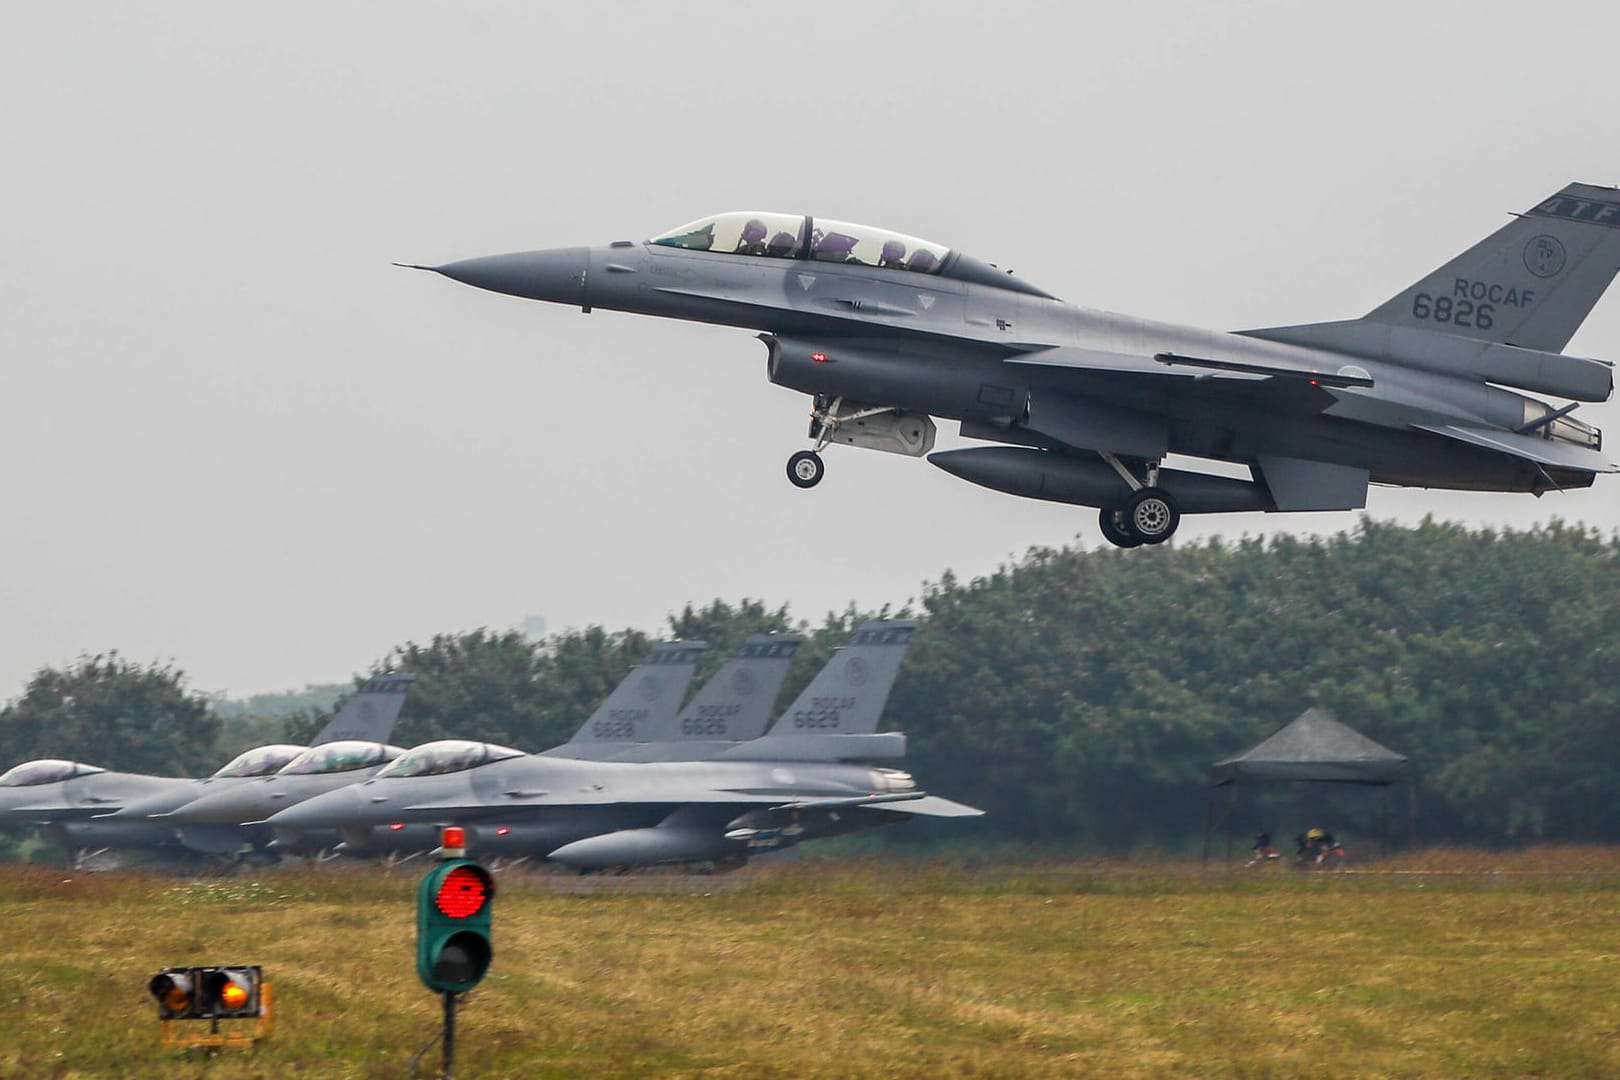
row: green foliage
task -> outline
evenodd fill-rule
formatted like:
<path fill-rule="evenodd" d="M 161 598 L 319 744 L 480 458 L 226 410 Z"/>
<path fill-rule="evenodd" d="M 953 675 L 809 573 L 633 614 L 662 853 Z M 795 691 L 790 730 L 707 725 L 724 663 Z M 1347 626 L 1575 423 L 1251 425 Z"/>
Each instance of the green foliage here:
<path fill-rule="evenodd" d="M 407 746 L 442 738 L 478 739 L 536 752 L 565 741 L 594 708 L 646 653 L 652 641 L 640 631 L 608 632 L 598 626 L 554 636 L 537 645 L 518 632 L 481 629 L 458 635 L 436 635 L 427 646 L 409 642 L 390 653 L 370 674 L 392 671 L 417 675 L 395 729 L 394 742 Z M 312 718 L 307 725 L 311 734 L 327 717 Z"/>
<path fill-rule="evenodd" d="M 1310 705 L 1324 706 L 1348 724 L 1409 758 L 1421 783 L 1424 836 L 1495 842 L 1512 838 L 1613 839 L 1620 834 L 1620 810 L 1604 794 L 1620 782 L 1620 692 L 1610 674 L 1620 647 L 1620 545 L 1584 529 L 1555 525 L 1526 532 L 1473 531 L 1431 521 L 1409 528 L 1367 521 L 1356 532 L 1325 539 L 1282 538 L 1122 551 L 1034 550 L 1019 564 L 964 585 L 948 575 L 925 592 L 926 620 L 897 683 L 888 722 L 911 733 L 912 767 L 933 789 L 991 810 L 997 830 L 1031 842 L 1065 836 L 1108 846 L 1185 845 L 1202 820 L 1208 765 L 1272 733 Z"/>
<path fill-rule="evenodd" d="M 216 744 L 221 724 L 205 697 L 186 688 L 184 674 L 169 666 L 133 664 L 114 653 L 83 657 L 65 669 L 42 668 L 30 681 L 22 698 L 0 710 L 0 759 L 12 764 L 39 758 L 82 760 L 113 770 L 163 775 L 202 776 L 218 767 Z"/>

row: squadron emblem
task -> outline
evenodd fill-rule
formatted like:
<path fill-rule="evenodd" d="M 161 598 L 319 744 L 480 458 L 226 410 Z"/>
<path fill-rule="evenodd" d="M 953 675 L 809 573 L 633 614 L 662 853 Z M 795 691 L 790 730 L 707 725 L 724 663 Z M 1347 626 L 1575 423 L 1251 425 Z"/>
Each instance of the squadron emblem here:
<path fill-rule="evenodd" d="M 1547 278 L 1557 275 L 1563 268 L 1566 261 L 1566 252 L 1561 242 L 1552 236 L 1543 234 L 1535 237 L 1527 242 L 1523 255 L 1524 263 L 1531 273 L 1540 278 Z"/>

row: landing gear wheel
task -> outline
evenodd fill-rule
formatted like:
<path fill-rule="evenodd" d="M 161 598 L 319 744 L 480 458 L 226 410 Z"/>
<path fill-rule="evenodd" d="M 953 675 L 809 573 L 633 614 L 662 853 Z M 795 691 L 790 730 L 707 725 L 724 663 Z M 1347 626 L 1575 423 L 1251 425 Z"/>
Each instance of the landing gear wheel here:
<path fill-rule="evenodd" d="M 1141 544 L 1142 540 L 1129 530 L 1122 512 L 1105 508 L 1100 511 L 1099 526 L 1104 538 L 1112 544 L 1121 548 L 1131 548 Z"/>
<path fill-rule="evenodd" d="M 786 469 L 788 478 L 797 487 L 806 489 L 816 486 L 824 476 L 825 466 L 819 454 L 812 450 L 802 450 L 795 453 L 789 458 Z"/>
<path fill-rule="evenodd" d="M 1169 539 L 1175 532 L 1179 524 L 1180 514 L 1173 498 L 1163 488 L 1145 487 L 1135 492 L 1125 505 L 1124 514 L 1126 528 L 1138 537 L 1141 543 L 1151 545 L 1161 544 Z"/>

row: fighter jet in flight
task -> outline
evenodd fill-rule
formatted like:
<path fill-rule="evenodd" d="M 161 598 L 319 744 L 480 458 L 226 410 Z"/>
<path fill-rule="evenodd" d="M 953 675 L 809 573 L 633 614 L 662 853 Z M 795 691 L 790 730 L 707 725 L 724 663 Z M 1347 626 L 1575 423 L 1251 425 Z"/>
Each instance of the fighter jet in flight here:
<path fill-rule="evenodd" d="M 473 286 L 526 298 L 759 330 L 771 382 L 811 395 L 810 447 L 791 456 L 788 478 L 808 489 L 824 476 L 821 450 L 835 443 L 918 456 L 967 481 L 1028 497 L 1099 508 L 1102 535 L 1121 547 L 1165 542 L 1184 513 L 1348 510 L 1364 507 L 1368 484 L 1529 493 L 1591 486 L 1596 474 L 1615 471 L 1597 429 L 1572 415 L 1579 403 L 1606 401 L 1612 390 L 1611 364 L 1561 353 L 1620 267 L 1620 190 L 1571 183 L 1358 320 L 1214 333 L 1077 307 L 1003 269 L 951 248 L 897 232 L 797 214 L 745 211 L 706 217 L 647 240 L 473 258 L 428 269 Z M 933 452 L 936 417 L 958 420 L 962 436 L 1006 445 Z M 1247 466 L 1250 479 L 1163 467 L 1171 453 Z"/>
<path fill-rule="evenodd" d="M 177 838 L 175 824 L 161 817 L 198 798 L 228 790 L 273 774 L 309 752 L 327 753 L 352 746 L 375 746 L 389 738 L 414 675 L 385 674 L 368 679 L 340 708 L 316 736 L 310 748 L 276 743 L 245 751 L 206 779 L 167 777 L 117 772 L 73 761 L 44 759 L 23 763 L 0 776 L 0 823 L 37 824 L 55 845 L 84 852 L 139 848 L 176 848 L 177 841 L 194 850 L 212 853 L 232 853 L 243 844 L 237 829 L 190 829 Z"/>
<path fill-rule="evenodd" d="M 703 760 L 577 761 L 476 742 L 445 740 L 417 747 L 367 781 L 278 813 L 270 821 L 279 836 L 307 829 L 341 828 L 349 850 L 418 850 L 434 842 L 439 824 L 468 826 L 479 854 L 535 856 L 587 870 L 664 862 L 739 864 L 751 854 L 785 847 L 806 839 L 900 821 L 912 816 L 965 816 L 979 811 L 920 793 L 908 773 L 843 762 L 847 758 L 894 756 L 905 748 L 903 734 L 873 734 L 915 622 L 877 619 L 862 625 L 764 737 L 713 748 Z"/>

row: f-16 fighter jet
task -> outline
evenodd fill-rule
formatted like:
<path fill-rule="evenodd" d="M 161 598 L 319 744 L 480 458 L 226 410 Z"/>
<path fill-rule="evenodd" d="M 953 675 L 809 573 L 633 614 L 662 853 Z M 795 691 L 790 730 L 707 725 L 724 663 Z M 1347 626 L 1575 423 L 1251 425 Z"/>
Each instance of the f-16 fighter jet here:
<path fill-rule="evenodd" d="M 311 830 L 294 837 L 284 832 L 272 846 L 273 832 L 264 822 L 274 814 L 312 798 L 365 781 L 406 752 L 402 748 L 377 742 L 345 740 L 311 747 L 273 773 L 248 784 L 236 784 L 205 792 L 187 802 L 148 820 L 177 829 L 183 843 L 202 850 L 237 851 L 245 845 L 282 852 L 332 849 L 341 841 L 336 830 Z M 704 647 L 702 643 L 660 643 L 623 680 L 575 737 L 584 754 L 613 752 L 634 744 L 635 735 L 660 727 L 675 714 Z"/>
<path fill-rule="evenodd" d="M 817 485 L 825 471 L 820 451 L 835 443 L 923 457 L 934 449 L 936 416 L 959 421 L 962 436 L 1006 445 L 933 452 L 930 462 L 970 482 L 1017 495 L 1099 508 L 1102 535 L 1119 546 L 1162 543 L 1173 535 L 1183 513 L 1346 510 L 1364 507 L 1369 484 L 1530 493 L 1591 486 L 1597 473 L 1615 471 L 1597 429 L 1572 415 L 1580 402 L 1605 402 L 1612 390 L 1611 364 L 1561 353 L 1620 267 L 1620 190 L 1571 183 L 1358 320 L 1216 333 L 1082 308 L 964 252 L 897 232 L 798 214 L 750 211 L 712 215 L 646 240 L 473 258 L 427 269 L 480 288 L 538 300 L 759 330 L 771 382 L 812 396 L 811 447 L 792 455 L 787 475 L 800 488 Z M 1250 480 L 1162 467 L 1169 453 L 1246 465 Z"/>
<path fill-rule="evenodd" d="M 22 763 L 0 777 L 0 821 L 37 823 L 52 842 L 75 850 L 176 847 L 175 822 L 159 818 L 200 797 L 232 789 L 274 773 L 307 752 L 326 752 L 353 744 L 376 745 L 389 737 L 414 676 L 389 674 L 373 677 L 348 699 L 316 737 L 310 748 L 278 743 L 245 751 L 208 778 L 200 779 L 124 773 L 72 761 L 48 759 Z M 243 844 L 237 830 L 195 830 L 180 839 L 186 846 L 201 851 L 224 853 L 234 851 Z"/>
<path fill-rule="evenodd" d="M 841 763 L 846 758 L 896 756 L 905 748 L 900 733 L 873 734 L 915 622 L 908 620 L 877 620 L 863 624 L 764 737 L 729 746 L 703 761 L 574 761 L 483 743 L 448 740 L 418 746 L 370 780 L 279 813 L 269 821 L 278 832 L 339 827 L 350 850 L 419 850 L 432 844 L 438 824 L 453 823 L 469 827 L 480 854 L 537 856 L 585 870 L 666 862 L 740 864 L 749 854 L 782 848 L 804 840 L 922 816 L 965 816 L 979 811 L 918 792 L 910 775 L 896 770 Z"/>

